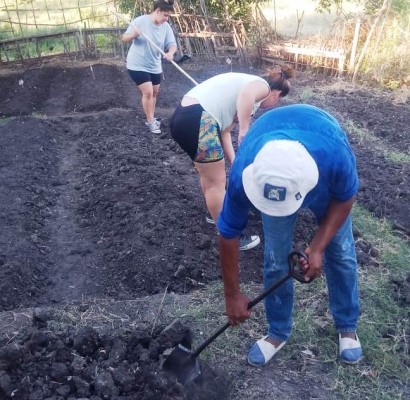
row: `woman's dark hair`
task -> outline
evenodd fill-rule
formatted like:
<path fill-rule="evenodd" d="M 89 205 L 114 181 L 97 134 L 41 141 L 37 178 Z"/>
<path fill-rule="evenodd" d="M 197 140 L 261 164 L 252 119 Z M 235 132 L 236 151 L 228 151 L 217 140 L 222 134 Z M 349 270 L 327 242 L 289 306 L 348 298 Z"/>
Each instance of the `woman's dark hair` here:
<path fill-rule="evenodd" d="M 161 11 L 166 12 L 173 11 L 174 0 L 158 0 L 154 2 L 154 11 L 158 9 Z"/>
<path fill-rule="evenodd" d="M 262 76 L 268 83 L 271 90 L 277 90 L 281 92 L 279 97 L 285 97 L 288 93 L 290 89 L 290 85 L 288 80 L 294 76 L 294 72 L 293 68 L 289 65 L 285 65 L 277 69 L 269 69 L 266 74 Z"/>

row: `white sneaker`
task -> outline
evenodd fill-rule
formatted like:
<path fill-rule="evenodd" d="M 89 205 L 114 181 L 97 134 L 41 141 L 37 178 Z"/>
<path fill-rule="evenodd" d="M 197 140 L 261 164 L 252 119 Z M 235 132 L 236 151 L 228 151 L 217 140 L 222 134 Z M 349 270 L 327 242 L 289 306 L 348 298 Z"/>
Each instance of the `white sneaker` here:
<path fill-rule="evenodd" d="M 150 122 L 145 122 L 146 126 L 149 128 L 152 133 L 156 133 L 157 134 L 161 133 L 160 126 L 158 121 L 154 119 L 153 121 L 149 123 Z"/>
<path fill-rule="evenodd" d="M 249 250 L 257 246 L 260 242 L 260 237 L 256 235 L 254 235 L 250 236 L 242 234 L 240 238 L 239 245 L 239 249 L 240 251 L 244 251 Z"/>
<path fill-rule="evenodd" d="M 208 215 L 210 216 L 206 215 L 205 219 L 208 224 L 212 224 L 215 225 L 215 222 L 210 215 Z"/>

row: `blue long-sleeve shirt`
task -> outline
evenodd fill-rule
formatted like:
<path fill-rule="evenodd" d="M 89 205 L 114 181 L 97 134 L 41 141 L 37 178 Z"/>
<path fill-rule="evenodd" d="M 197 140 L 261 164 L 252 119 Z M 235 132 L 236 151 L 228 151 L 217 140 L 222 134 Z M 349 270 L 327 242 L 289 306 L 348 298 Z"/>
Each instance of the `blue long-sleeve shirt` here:
<path fill-rule="evenodd" d="M 222 210 L 218 219 L 217 225 L 221 235 L 228 239 L 240 236 L 247 224 L 249 211 L 252 206 L 244 191 L 242 180 L 242 173 L 245 168 L 254 161 L 256 155 L 265 144 L 272 140 L 294 140 L 300 142 L 304 146 L 315 161 L 319 172 L 319 179 L 317 185 L 306 195 L 301 208 L 310 208 L 319 220 L 324 216 L 331 199 L 339 201 L 345 201 L 351 198 L 357 193 L 359 185 L 355 157 L 351 149 L 346 135 L 335 118 L 326 112 L 314 106 L 298 104 L 273 109 L 261 116 L 251 127 L 240 146 L 231 169 L 228 188 L 226 193 Z"/>

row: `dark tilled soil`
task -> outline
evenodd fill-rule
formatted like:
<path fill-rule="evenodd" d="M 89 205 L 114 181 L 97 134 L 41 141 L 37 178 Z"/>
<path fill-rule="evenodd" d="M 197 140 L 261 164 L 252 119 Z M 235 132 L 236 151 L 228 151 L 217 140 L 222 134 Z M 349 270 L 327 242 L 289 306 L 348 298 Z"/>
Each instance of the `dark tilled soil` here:
<path fill-rule="evenodd" d="M 168 122 L 173 110 L 192 83 L 171 65 L 165 65 L 163 82 L 157 106 L 157 114 L 162 120 L 162 135 L 153 135 L 146 129 L 137 91 L 127 75 L 123 63 L 78 63 L 55 62 L 27 69 L 3 71 L 0 75 L 0 219 L 0 311 L 4 311 L 4 328 L 15 322 L 17 310 L 36 310 L 30 315 L 28 327 L 19 332 L 2 332 L 0 353 L 0 399 L 197 399 L 221 399 L 229 397 L 230 386 L 226 377 L 215 368 L 206 368 L 203 380 L 186 389 L 159 369 L 164 353 L 188 334 L 186 328 L 176 323 L 169 330 L 160 325 L 152 332 L 142 324 L 130 330 L 105 332 L 88 326 L 80 330 L 56 325 L 58 308 L 71 303 L 85 304 L 96 299 L 120 301 L 165 293 L 186 294 L 220 278 L 215 226 L 205 224 L 205 208 L 195 172 L 187 156 L 179 150 L 169 135 Z M 379 217 L 388 219 L 403 238 L 408 239 L 410 232 L 410 202 L 409 164 L 389 161 L 384 150 L 409 153 L 410 102 L 396 103 L 390 95 L 321 76 L 299 74 L 290 95 L 281 104 L 305 102 L 320 106 L 334 113 L 346 125 L 365 129 L 381 141 L 370 141 L 368 137 L 350 136 L 356 154 L 361 184 L 357 202 Z M 261 282 L 262 246 L 241 255 L 241 281 Z M 227 70 L 226 66 L 197 65 L 189 62 L 182 67 L 198 81 Z M 305 213 L 301 216 L 296 235 L 295 247 L 305 246 L 315 225 L 311 215 Z M 371 246 L 359 238 L 357 249 L 360 265 L 367 266 L 374 262 Z M 288 390 L 284 378 L 281 398 L 311 398 L 313 392 L 295 385 Z M 396 282 L 400 287 L 400 301 L 406 306 L 410 301 L 410 282 Z M 261 234 L 261 222 L 256 211 L 250 218 L 249 232 Z M 333 398 L 327 389 L 317 387 L 315 398 Z M 246 73 L 259 73 L 255 69 L 245 68 Z"/>

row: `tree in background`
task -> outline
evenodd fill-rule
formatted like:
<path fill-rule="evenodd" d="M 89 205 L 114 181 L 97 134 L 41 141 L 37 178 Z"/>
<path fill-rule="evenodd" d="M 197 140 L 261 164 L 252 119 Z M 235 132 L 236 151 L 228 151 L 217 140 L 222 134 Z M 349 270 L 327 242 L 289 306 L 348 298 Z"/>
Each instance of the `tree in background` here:
<path fill-rule="evenodd" d="M 362 27 L 359 45 L 361 49 L 355 61 L 353 80 L 359 77 L 363 79 L 369 78 L 392 89 L 410 85 L 410 67 L 409 26 L 410 2 L 406 0 L 359 0 L 356 4 L 362 5 L 363 11 L 361 17 Z M 341 11 L 346 3 L 353 3 L 353 0 L 315 0 L 317 4 L 317 11 L 323 13 L 330 12 L 335 7 L 337 11 Z"/>
<path fill-rule="evenodd" d="M 321 13 L 328 13 L 334 10 L 346 18 L 352 18 L 343 12 L 343 7 L 350 2 L 362 6 L 361 18 L 361 32 L 358 44 L 358 53 L 354 60 L 354 78 L 370 78 L 386 86 L 394 89 L 403 85 L 410 85 L 409 79 L 410 73 L 410 52 L 408 44 L 409 26 L 410 0 L 312 0 L 317 6 L 317 11 Z M 247 30 L 248 38 L 252 42 L 253 33 L 261 28 L 254 19 L 253 11 L 257 5 L 269 3 L 275 5 L 275 0 L 266 1 L 258 0 L 253 1 L 239 0 L 179 0 L 178 2 L 186 14 L 196 14 L 219 18 L 218 27 L 230 29 L 230 21 L 235 20 L 241 20 Z M 132 17 L 152 11 L 153 0 L 119 0 L 118 4 L 121 11 L 128 14 Z M 266 41 L 268 37 L 264 35 L 260 38 Z M 346 52 L 350 51 L 348 42 Z M 276 41 L 276 30 L 273 29 Z"/>
<path fill-rule="evenodd" d="M 241 20 L 245 22 L 249 19 L 251 12 L 253 2 L 244 0 L 202 0 L 198 1 L 180 0 L 179 3 L 186 13 L 193 12 L 207 14 L 217 17 L 230 18 L 237 20 Z M 125 13 L 130 13 L 132 17 L 152 11 L 153 0 L 120 0 L 118 3 L 120 10 Z"/>
<path fill-rule="evenodd" d="M 363 6 L 364 11 L 366 15 L 372 16 L 378 13 L 380 9 L 382 9 L 384 2 L 383 0 L 364 0 L 360 1 L 352 0 L 312 0 L 317 3 L 317 11 L 322 13 L 331 11 L 333 7 L 339 11 L 343 9 L 343 5 L 347 3 L 355 3 Z M 402 15 L 407 15 L 410 11 L 410 2 L 407 0 L 393 0 L 391 5 L 391 9 L 396 12 Z"/>

